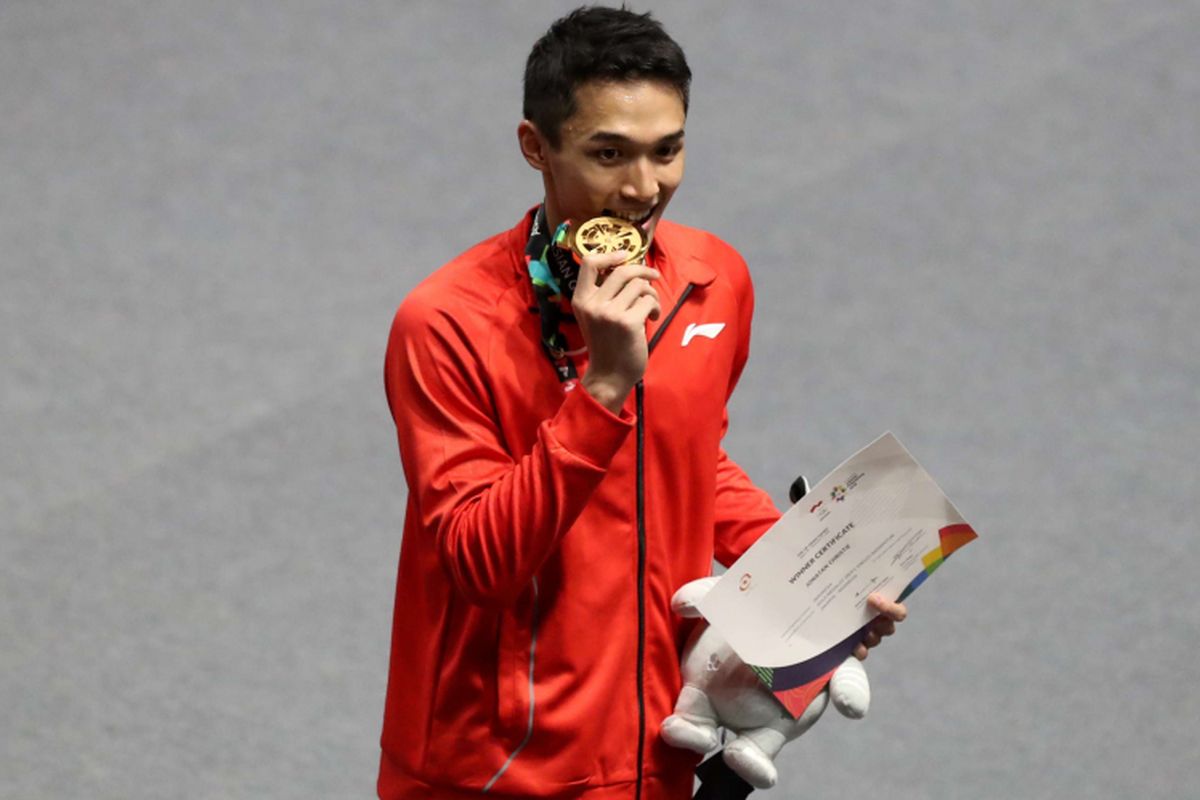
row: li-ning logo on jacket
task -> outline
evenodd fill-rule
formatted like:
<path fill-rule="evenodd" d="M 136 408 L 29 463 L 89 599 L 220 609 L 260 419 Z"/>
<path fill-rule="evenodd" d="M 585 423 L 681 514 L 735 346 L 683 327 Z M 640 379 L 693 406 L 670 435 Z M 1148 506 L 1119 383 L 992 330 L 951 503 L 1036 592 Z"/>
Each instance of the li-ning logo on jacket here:
<path fill-rule="evenodd" d="M 702 324 L 690 323 L 685 330 L 683 334 L 681 347 L 686 347 L 697 335 L 711 339 L 715 339 L 722 331 L 725 327 L 725 323 L 708 323 Z"/>

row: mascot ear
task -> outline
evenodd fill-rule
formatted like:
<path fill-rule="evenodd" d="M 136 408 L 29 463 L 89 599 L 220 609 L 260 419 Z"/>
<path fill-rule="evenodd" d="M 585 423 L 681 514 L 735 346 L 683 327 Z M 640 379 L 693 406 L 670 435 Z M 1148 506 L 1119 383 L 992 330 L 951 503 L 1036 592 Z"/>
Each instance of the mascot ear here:
<path fill-rule="evenodd" d="M 710 577 L 694 580 L 682 586 L 673 596 L 671 602 L 671 607 L 674 612 L 686 618 L 698 618 L 702 616 L 696 605 L 711 589 L 721 577 L 719 576 L 710 576 Z"/>

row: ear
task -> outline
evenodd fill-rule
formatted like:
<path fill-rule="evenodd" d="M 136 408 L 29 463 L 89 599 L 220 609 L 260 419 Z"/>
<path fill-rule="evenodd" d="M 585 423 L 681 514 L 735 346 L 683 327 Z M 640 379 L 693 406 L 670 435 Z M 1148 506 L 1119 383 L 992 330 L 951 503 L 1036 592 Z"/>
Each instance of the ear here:
<path fill-rule="evenodd" d="M 686 618 L 697 618 L 702 616 L 696 605 L 711 589 L 720 580 L 720 576 L 712 576 L 691 581 L 679 588 L 673 596 L 671 602 L 671 607 L 674 612 Z"/>
<path fill-rule="evenodd" d="M 548 152 L 551 146 L 534 123 L 529 120 L 522 120 L 517 129 L 518 142 L 522 154 L 531 167 L 540 172 L 545 172 L 549 169 Z"/>

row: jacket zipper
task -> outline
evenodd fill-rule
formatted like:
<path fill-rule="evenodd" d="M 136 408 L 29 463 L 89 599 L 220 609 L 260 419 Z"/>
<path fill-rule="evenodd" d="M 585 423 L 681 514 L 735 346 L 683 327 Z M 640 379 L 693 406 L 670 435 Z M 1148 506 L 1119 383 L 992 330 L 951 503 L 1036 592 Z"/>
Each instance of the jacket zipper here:
<path fill-rule="evenodd" d="M 644 670 L 646 629 L 645 608 L 645 582 L 647 546 L 645 520 L 644 446 L 645 442 L 644 401 L 644 382 L 640 379 L 635 386 L 635 401 L 637 418 L 636 433 L 637 452 L 636 457 L 636 499 L 638 542 L 637 577 L 638 637 L 636 675 L 639 729 L 637 752 L 637 777 L 635 799 L 640 800 L 642 795 L 646 723 L 646 716 L 644 692 Z M 648 343 L 647 359 L 678 311 L 690 295 L 695 285 L 689 282 L 662 324 Z"/>
<path fill-rule="evenodd" d="M 529 709 L 525 736 L 518 746 L 514 749 L 501 767 L 491 778 L 482 789 L 482 793 L 489 793 L 494 785 L 516 759 L 532 738 L 535 718 L 535 701 L 534 672 L 539 620 L 539 588 L 537 578 L 535 575 L 531 581 L 533 596 L 531 619 L 531 640 L 528 664 L 528 677 Z"/>

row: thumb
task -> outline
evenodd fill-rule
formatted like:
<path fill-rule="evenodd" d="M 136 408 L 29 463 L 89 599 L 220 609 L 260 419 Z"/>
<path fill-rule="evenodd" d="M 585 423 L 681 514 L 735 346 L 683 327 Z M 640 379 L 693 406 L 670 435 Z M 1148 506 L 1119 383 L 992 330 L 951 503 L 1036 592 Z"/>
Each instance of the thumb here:
<path fill-rule="evenodd" d="M 579 272 L 574 297 L 586 296 L 595 291 L 598 285 L 603 283 L 602 277 L 616 267 L 624 263 L 627 255 L 623 250 L 613 252 L 584 256 L 580 261 Z"/>

